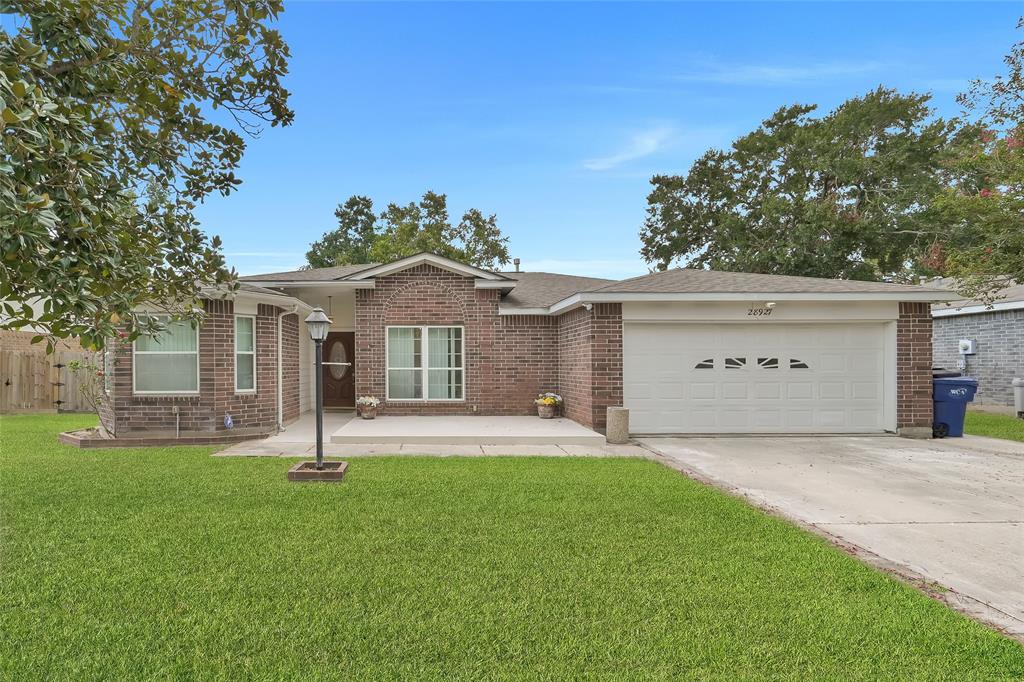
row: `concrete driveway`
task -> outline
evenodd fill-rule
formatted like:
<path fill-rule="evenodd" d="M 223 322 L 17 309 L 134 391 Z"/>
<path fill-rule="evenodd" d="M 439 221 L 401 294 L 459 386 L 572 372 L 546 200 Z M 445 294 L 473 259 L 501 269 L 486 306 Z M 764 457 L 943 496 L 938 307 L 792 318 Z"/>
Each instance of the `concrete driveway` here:
<path fill-rule="evenodd" d="M 641 442 L 664 457 L 667 464 L 739 494 L 757 504 L 851 544 L 864 559 L 912 577 L 919 576 L 952 590 L 944 600 L 1019 637 L 1024 636 L 1024 443 L 974 437 L 919 441 L 893 437 L 807 437 L 753 438 L 724 437 L 720 438 L 644 438 Z"/>

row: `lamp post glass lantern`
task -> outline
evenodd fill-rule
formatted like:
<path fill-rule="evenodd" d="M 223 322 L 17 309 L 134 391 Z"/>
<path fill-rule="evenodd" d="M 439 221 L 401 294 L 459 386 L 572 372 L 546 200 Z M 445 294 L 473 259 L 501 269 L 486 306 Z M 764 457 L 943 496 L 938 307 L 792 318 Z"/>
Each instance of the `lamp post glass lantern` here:
<path fill-rule="evenodd" d="M 327 336 L 331 321 L 321 308 L 316 307 L 305 320 L 311 338 L 315 344 L 316 427 L 316 470 L 322 470 L 324 466 L 323 461 L 323 402 L 322 349 L 323 343 Z"/>

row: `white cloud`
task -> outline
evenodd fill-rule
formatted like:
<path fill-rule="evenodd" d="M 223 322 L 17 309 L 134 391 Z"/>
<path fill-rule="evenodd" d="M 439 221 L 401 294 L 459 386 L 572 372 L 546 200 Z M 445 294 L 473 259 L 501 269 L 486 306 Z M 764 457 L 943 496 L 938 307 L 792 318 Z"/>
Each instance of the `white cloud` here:
<path fill-rule="evenodd" d="M 581 259 L 577 260 L 559 259 L 544 259 L 532 260 L 524 257 L 521 267 L 523 271 L 544 272 L 614 279 L 622 279 L 647 274 L 649 270 L 648 266 L 640 257 L 630 259 Z"/>
<path fill-rule="evenodd" d="M 833 80 L 876 72 L 884 67 L 883 63 L 869 61 L 856 63 L 836 62 L 813 63 L 798 65 L 746 64 L 724 64 L 716 62 L 706 62 L 688 73 L 675 76 L 676 80 L 691 82 L 731 85 L 781 85 Z"/>
<path fill-rule="evenodd" d="M 674 131 L 670 126 L 659 126 L 633 134 L 627 144 L 619 151 L 607 156 L 594 158 L 583 161 L 583 167 L 589 170 L 596 171 L 608 170 L 627 162 L 649 156 L 659 151 L 672 138 Z"/>

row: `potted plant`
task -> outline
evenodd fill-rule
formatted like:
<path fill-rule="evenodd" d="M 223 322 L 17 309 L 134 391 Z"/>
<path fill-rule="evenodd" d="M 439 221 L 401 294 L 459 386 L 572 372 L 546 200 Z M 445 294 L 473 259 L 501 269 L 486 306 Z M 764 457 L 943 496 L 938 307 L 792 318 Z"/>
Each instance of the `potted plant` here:
<path fill-rule="evenodd" d="M 363 419 L 374 419 L 377 414 L 378 407 L 380 403 L 379 399 L 373 396 L 362 396 L 356 399 L 357 410 Z"/>
<path fill-rule="evenodd" d="M 537 406 L 538 416 L 543 419 L 550 419 L 556 416 L 557 409 L 562 403 L 562 399 L 560 395 L 548 392 L 539 395 L 535 402 Z"/>

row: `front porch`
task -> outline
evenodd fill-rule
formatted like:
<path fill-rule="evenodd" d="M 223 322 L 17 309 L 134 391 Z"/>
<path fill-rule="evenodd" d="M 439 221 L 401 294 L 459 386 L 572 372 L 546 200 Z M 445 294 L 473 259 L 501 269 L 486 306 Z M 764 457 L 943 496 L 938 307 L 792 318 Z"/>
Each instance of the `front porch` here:
<path fill-rule="evenodd" d="M 546 419 L 530 416 L 383 416 L 372 420 L 352 419 L 336 430 L 330 437 L 331 442 L 341 444 L 398 443 L 462 445 L 605 445 L 604 436 L 567 418 Z"/>
<path fill-rule="evenodd" d="M 327 457 L 370 455 L 438 455 L 461 456 L 515 455 L 534 456 L 647 456 L 647 451 L 637 445 L 608 445 L 603 435 L 564 418 L 547 420 L 521 416 L 385 416 L 370 420 L 358 419 L 352 412 L 327 412 L 324 416 L 324 452 Z M 282 457 L 311 456 L 315 453 L 315 416 L 308 412 L 285 430 L 270 438 L 239 443 L 217 453 L 221 456 L 278 456 Z"/>

